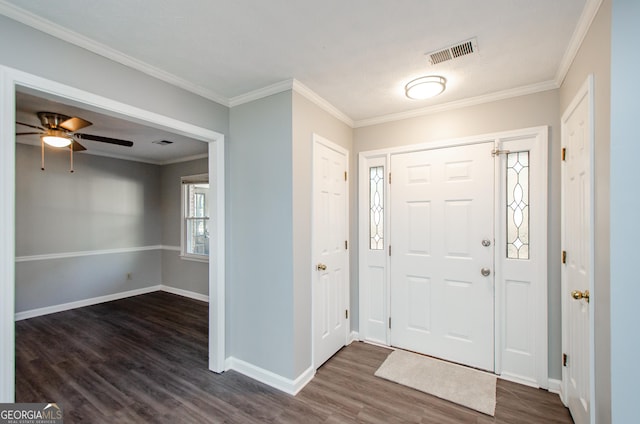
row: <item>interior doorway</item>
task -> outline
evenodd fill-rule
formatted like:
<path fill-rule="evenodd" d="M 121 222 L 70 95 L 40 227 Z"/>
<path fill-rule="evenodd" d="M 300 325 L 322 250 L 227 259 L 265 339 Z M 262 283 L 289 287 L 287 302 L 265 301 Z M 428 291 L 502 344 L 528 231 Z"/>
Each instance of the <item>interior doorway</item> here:
<path fill-rule="evenodd" d="M 15 89 L 22 88 L 72 100 L 77 103 L 100 109 L 118 116 L 126 116 L 139 122 L 182 134 L 208 143 L 209 169 L 213 170 L 211 191 L 212 209 L 216 211 L 216 218 L 211 227 L 215 230 L 216 240 L 211 247 L 211 256 L 216 259 L 209 262 L 209 291 L 211 298 L 209 305 L 210 324 L 209 329 L 209 368 L 213 371 L 220 372 L 224 371 L 225 340 L 224 325 L 224 188 L 224 136 L 219 133 L 122 103 L 13 69 L 1 67 L 0 114 L 0 147 L 2 162 L 0 174 L 0 196 L 5 207 L 0 211 L 0 225 L 3 231 L 2 243 L 0 243 L 0 271 L 3 283 L 0 287 L 0 338 L 0 400 L 13 403 L 15 395 L 15 333 L 14 329 L 15 267 L 15 132 Z"/>

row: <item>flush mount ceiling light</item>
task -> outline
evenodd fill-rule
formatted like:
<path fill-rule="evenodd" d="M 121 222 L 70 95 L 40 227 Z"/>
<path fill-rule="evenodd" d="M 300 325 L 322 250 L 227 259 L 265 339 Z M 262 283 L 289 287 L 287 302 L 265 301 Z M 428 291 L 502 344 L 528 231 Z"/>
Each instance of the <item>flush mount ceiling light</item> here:
<path fill-rule="evenodd" d="M 432 75 L 418 78 L 411 81 L 405 86 L 405 93 L 408 98 L 419 100 L 430 98 L 440 94 L 446 89 L 446 79 L 441 76 Z"/>

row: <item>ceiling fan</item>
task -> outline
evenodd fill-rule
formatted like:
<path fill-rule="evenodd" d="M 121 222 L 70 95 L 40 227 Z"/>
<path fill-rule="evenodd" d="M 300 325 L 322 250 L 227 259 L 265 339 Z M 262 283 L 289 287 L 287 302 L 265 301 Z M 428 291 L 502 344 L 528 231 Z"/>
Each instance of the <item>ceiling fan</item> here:
<path fill-rule="evenodd" d="M 69 147 L 71 158 L 71 172 L 73 172 L 73 152 L 88 150 L 76 140 L 88 140 L 118 145 L 128 147 L 133 146 L 133 142 L 128 140 L 124 140 L 89 134 L 79 133 L 76 131 L 89 126 L 93 123 L 78 117 L 70 117 L 66 115 L 50 112 L 38 112 L 37 115 L 40 120 L 42 126 L 38 126 L 22 122 L 16 121 L 16 124 L 35 129 L 39 131 L 21 132 L 17 132 L 15 136 L 28 135 L 40 135 L 42 150 L 42 164 L 41 169 L 44 170 L 44 144 L 54 147 Z"/>

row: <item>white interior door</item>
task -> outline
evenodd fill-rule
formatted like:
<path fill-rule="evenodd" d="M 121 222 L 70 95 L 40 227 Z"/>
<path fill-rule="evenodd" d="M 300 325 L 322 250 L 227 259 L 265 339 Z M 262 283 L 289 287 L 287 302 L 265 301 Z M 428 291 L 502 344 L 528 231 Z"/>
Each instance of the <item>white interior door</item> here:
<path fill-rule="evenodd" d="M 492 155 L 493 142 L 391 155 L 391 345 L 491 371 L 494 369 L 494 277 L 493 272 L 494 250 L 494 161 Z"/>
<path fill-rule="evenodd" d="M 564 334 L 563 351 L 566 356 L 564 362 L 563 377 L 566 401 L 576 424 L 590 423 L 590 306 L 589 301 L 592 273 L 592 233 L 593 229 L 591 211 L 591 154 L 589 96 L 583 91 L 568 109 L 562 119 L 562 140 L 566 158 L 563 162 L 563 182 L 562 186 L 563 206 L 563 255 L 566 251 L 563 268 L 563 330 Z"/>
<path fill-rule="evenodd" d="M 313 258 L 314 262 L 313 281 L 313 317 L 314 365 L 316 369 L 332 356 L 346 344 L 348 332 L 348 281 L 349 277 L 348 266 L 347 234 L 348 200 L 346 173 L 348 161 L 346 151 L 338 146 L 315 135 L 313 157 Z"/>

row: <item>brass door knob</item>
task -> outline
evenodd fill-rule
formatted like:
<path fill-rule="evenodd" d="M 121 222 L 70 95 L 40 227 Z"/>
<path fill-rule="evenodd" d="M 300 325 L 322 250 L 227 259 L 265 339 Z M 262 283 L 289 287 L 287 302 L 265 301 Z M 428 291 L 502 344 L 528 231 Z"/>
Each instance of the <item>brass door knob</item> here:
<path fill-rule="evenodd" d="M 320 263 L 316 265 L 316 270 L 321 271 L 325 271 L 327 268 L 328 267 L 324 264 Z"/>
<path fill-rule="evenodd" d="M 590 297 L 589 290 L 586 290 L 583 292 L 579 290 L 575 290 L 571 292 L 571 294 L 572 298 L 577 300 L 584 299 L 589 303 Z"/>

